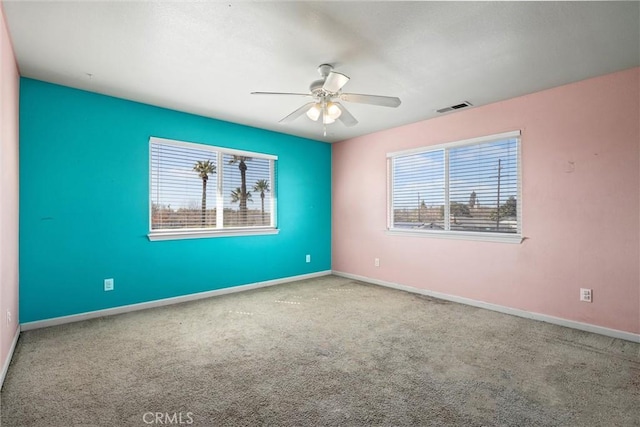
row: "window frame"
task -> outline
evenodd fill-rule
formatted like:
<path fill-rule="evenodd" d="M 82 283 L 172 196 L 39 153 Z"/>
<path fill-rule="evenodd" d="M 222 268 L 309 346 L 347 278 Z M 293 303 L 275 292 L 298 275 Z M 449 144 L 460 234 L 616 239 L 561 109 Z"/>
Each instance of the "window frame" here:
<path fill-rule="evenodd" d="M 519 244 L 524 240 L 522 232 L 522 155 L 522 136 L 520 130 L 473 138 L 406 150 L 387 153 L 387 216 L 386 233 L 390 235 L 469 240 L 496 242 Z M 396 157 L 444 150 L 444 223 L 450 226 L 450 170 L 449 149 L 468 146 L 514 138 L 518 140 L 516 152 L 517 178 L 517 233 L 504 233 L 494 232 L 443 230 L 415 229 L 394 228 L 393 183 L 393 161 Z"/>
<path fill-rule="evenodd" d="M 278 156 L 270 154 L 247 151 L 199 143 L 162 138 L 151 136 L 148 142 L 149 162 L 148 177 L 149 181 L 148 194 L 148 240 L 153 241 L 241 236 L 271 235 L 279 233 L 277 221 L 277 193 L 276 172 Z M 223 155 L 235 155 L 270 160 L 272 163 L 269 169 L 269 181 L 271 186 L 270 197 L 270 225 L 266 226 L 231 227 L 224 227 L 224 205 L 223 186 L 224 172 L 222 166 L 216 169 L 216 228 L 196 228 L 152 229 L 153 203 L 152 191 L 153 185 L 152 179 L 153 175 L 151 144 L 159 144 L 190 148 L 213 152 L 216 157 L 216 165 L 223 166 Z"/>

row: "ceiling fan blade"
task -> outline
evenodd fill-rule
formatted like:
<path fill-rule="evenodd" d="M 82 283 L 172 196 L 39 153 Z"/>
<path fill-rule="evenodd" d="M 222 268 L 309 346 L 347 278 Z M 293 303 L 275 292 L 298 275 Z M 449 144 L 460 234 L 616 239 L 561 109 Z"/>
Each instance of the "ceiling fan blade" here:
<path fill-rule="evenodd" d="M 340 95 L 340 99 L 344 101 L 358 103 L 368 104 L 380 106 L 391 107 L 395 108 L 401 104 L 401 100 L 396 97 L 389 97 L 385 96 L 371 95 L 348 93 L 344 93 Z"/>
<path fill-rule="evenodd" d="M 349 77 L 343 74 L 331 71 L 326 78 L 323 87 L 324 90 L 331 93 L 337 93 L 350 79 Z"/>
<path fill-rule="evenodd" d="M 295 120 L 296 119 L 300 116 L 306 113 L 315 103 L 316 102 L 310 102 L 306 104 L 297 109 L 293 112 L 279 121 L 279 123 L 289 123 Z"/>
<path fill-rule="evenodd" d="M 342 104 L 335 102 L 334 104 L 338 106 L 340 108 L 341 112 L 340 116 L 338 118 L 345 126 L 350 127 L 355 125 L 359 122 L 358 121 Z"/>
<path fill-rule="evenodd" d="M 272 92 L 251 92 L 252 95 L 288 95 L 299 96 L 308 97 L 313 96 L 312 94 L 308 93 L 292 93 Z"/>

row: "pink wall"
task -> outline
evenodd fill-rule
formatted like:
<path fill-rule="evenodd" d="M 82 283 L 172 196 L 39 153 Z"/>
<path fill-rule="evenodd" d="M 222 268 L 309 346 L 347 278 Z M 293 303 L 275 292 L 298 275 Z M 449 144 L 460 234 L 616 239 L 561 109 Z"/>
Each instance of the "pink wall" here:
<path fill-rule="evenodd" d="M 640 67 L 540 92 L 333 144 L 333 270 L 491 303 L 633 333 L 640 333 Z M 499 133 L 518 129 L 522 130 L 523 234 L 527 239 L 520 245 L 513 244 L 386 235 L 386 153 L 395 151 Z M 579 302 L 580 287 L 593 288 L 594 303 Z M 567 162 L 575 162 L 575 172 L 566 173 Z M 374 257 L 380 258 L 380 267 L 374 267 Z"/>
<path fill-rule="evenodd" d="M 2 8 L 0 3 L 0 370 L 6 361 L 18 326 L 18 182 L 18 129 L 19 75 Z M 12 319 L 9 325 L 6 318 L 7 311 L 11 311 Z"/>

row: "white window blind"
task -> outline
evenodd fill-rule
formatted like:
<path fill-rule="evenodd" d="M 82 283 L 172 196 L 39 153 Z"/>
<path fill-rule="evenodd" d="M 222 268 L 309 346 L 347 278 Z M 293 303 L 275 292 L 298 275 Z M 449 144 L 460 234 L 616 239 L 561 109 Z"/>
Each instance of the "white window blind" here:
<path fill-rule="evenodd" d="M 217 153 L 214 151 L 164 143 L 152 143 L 150 148 L 151 156 L 151 205 L 152 213 L 151 230 L 195 228 L 216 228 L 217 164 Z M 210 166 L 210 172 L 201 174 L 193 168 L 198 164 Z"/>
<path fill-rule="evenodd" d="M 398 156 L 393 159 L 393 201 L 394 227 L 405 228 L 412 228 L 416 227 L 444 229 L 443 220 L 445 197 L 444 183 L 445 185 L 444 150 L 435 150 L 404 156 Z"/>
<path fill-rule="evenodd" d="M 225 205 L 224 225 L 231 227 L 254 226 L 269 226 L 271 222 L 271 160 L 263 158 L 223 154 L 224 171 L 222 189 Z M 243 172 L 245 176 L 244 182 L 242 178 Z"/>
<path fill-rule="evenodd" d="M 478 234 L 509 235 L 521 236 L 521 217 L 520 213 L 521 189 L 519 165 L 520 140 L 519 131 L 452 143 L 406 152 L 389 154 L 390 168 L 389 229 L 397 231 L 430 232 L 444 234 L 465 234 L 470 236 Z"/>
<path fill-rule="evenodd" d="M 178 230 L 182 232 L 223 231 L 240 228 L 244 232 L 254 229 L 275 228 L 275 170 L 276 156 L 158 138 L 150 138 L 150 237 L 155 233 L 159 234 Z"/>

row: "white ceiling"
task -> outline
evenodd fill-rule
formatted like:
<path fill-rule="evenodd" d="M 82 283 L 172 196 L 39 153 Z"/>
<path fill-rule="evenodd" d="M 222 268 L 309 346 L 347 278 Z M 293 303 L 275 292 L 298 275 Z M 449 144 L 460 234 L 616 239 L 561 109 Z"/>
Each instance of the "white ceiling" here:
<path fill-rule="evenodd" d="M 319 140 L 336 141 L 434 117 L 434 110 L 466 100 L 477 106 L 640 65 L 640 2 L 283 2 L 77 1 L 73 2 L 4 0 L 3 4 L 21 75 L 64 85 L 238 123 Z M 360 123 L 350 129 L 337 122 L 327 127 L 328 136 L 323 139 L 321 125 L 303 116 L 287 126 L 277 122 L 308 100 L 304 98 L 249 95 L 253 91 L 307 92 L 310 82 L 319 78 L 316 68 L 323 63 L 334 64 L 335 70 L 352 77 L 343 91 L 401 97 L 402 105 L 396 109 L 344 102 Z"/>

